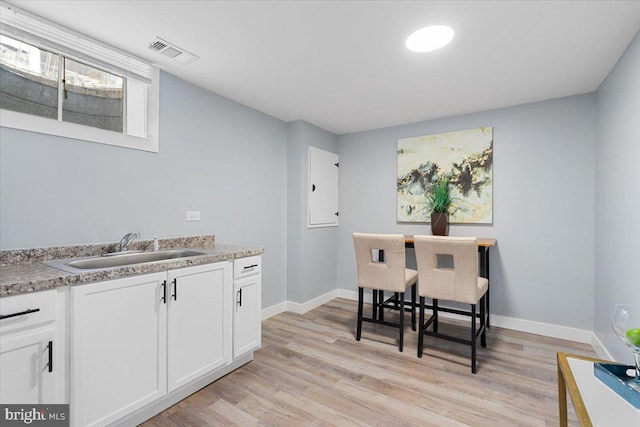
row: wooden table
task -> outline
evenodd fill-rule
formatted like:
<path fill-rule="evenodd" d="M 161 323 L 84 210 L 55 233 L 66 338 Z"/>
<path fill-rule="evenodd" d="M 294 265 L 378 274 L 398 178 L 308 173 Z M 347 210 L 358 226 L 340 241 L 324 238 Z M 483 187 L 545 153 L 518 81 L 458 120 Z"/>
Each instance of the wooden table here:
<path fill-rule="evenodd" d="M 487 327 L 490 327 L 490 279 L 489 275 L 490 271 L 489 266 L 489 249 L 495 246 L 496 242 L 496 239 L 490 238 L 477 238 L 479 258 L 479 276 L 489 279 L 489 286 L 486 295 L 487 319 Z M 405 235 L 405 248 L 414 248 L 414 235 Z M 448 311 L 459 314 L 468 314 L 465 312 L 463 313 L 458 310 L 443 308 L 439 309 L 443 311 Z"/>
<path fill-rule="evenodd" d="M 573 402 L 577 417 L 582 426 L 608 427 L 613 426 L 640 426 L 640 410 L 635 408 L 611 389 L 594 375 L 593 366 L 594 362 L 609 363 L 615 362 L 558 352 L 557 357 L 558 385 L 559 417 L 561 427 L 566 427 L 568 423 L 567 414 L 567 389 Z"/>

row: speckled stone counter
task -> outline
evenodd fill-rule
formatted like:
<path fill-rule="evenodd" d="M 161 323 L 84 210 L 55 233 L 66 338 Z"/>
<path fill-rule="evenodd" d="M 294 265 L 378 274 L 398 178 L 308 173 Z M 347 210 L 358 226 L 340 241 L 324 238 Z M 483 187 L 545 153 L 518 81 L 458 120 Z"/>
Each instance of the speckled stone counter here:
<path fill-rule="evenodd" d="M 215 236 L 198 236 L 182 238 L 159 240 L 160 249 L 189 248 L 204 252 L 202 255 L 132 265 L 96 271 L 77 273 L 66 272 L 43 264 L 44 261 L 93 256 L 115 251 L 115 244 L 102 244 L 7 251 L 0 251 L 0 297 L 3 297 L 67 286 L 78 285 L 136 275 L 211 263 L 262 254 L 265 249 L 215 243 Z M 152 250 L 154 241 L 133 242 L 129 247 L 130 250 Z"/>

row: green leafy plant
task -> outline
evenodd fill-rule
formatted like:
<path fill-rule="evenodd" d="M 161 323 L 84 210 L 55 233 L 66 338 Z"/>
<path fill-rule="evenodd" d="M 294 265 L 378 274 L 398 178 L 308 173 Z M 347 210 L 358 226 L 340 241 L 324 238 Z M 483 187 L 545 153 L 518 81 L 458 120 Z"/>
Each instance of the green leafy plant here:
<path fill-rule="evenodd" d="M 430 191 L 426 193 L 426 199 L 427 209 L 431 211 L 431 213 L 454 213 L 449 211 L 451 210 L 453 201 L 450 189 L 450 178 L 447 176 L 442 177 L 432 186 Z"/>

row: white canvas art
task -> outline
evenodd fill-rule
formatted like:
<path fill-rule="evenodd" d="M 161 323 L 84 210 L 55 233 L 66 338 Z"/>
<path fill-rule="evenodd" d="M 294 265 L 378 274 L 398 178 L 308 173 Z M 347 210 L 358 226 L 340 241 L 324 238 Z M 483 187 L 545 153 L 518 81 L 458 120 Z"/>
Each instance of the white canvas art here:
<path fill-rule="evenodd" d="M 450 223 L 492 224 L 492 187 L 493 145 L 492 126 L 473 129 L 401 139 L 398 140 L 397 158 L 397 221 L 402 222 L 430 222 L 430 213 L 426 205 L 425 195 L 438 180 L 449 176 L 454 210 L 449 219 Z"/>

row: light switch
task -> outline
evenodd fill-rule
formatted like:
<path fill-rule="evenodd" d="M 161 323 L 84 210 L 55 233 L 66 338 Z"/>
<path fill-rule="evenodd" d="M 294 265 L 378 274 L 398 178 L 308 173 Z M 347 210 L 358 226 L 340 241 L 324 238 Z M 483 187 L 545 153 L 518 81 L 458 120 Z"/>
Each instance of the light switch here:
<path fill-rule="evenodd" d="M 190 222 L 191 221 L 200 221 L 200 211 L 187 211 L 186 216 L 186 221 Z"/>

